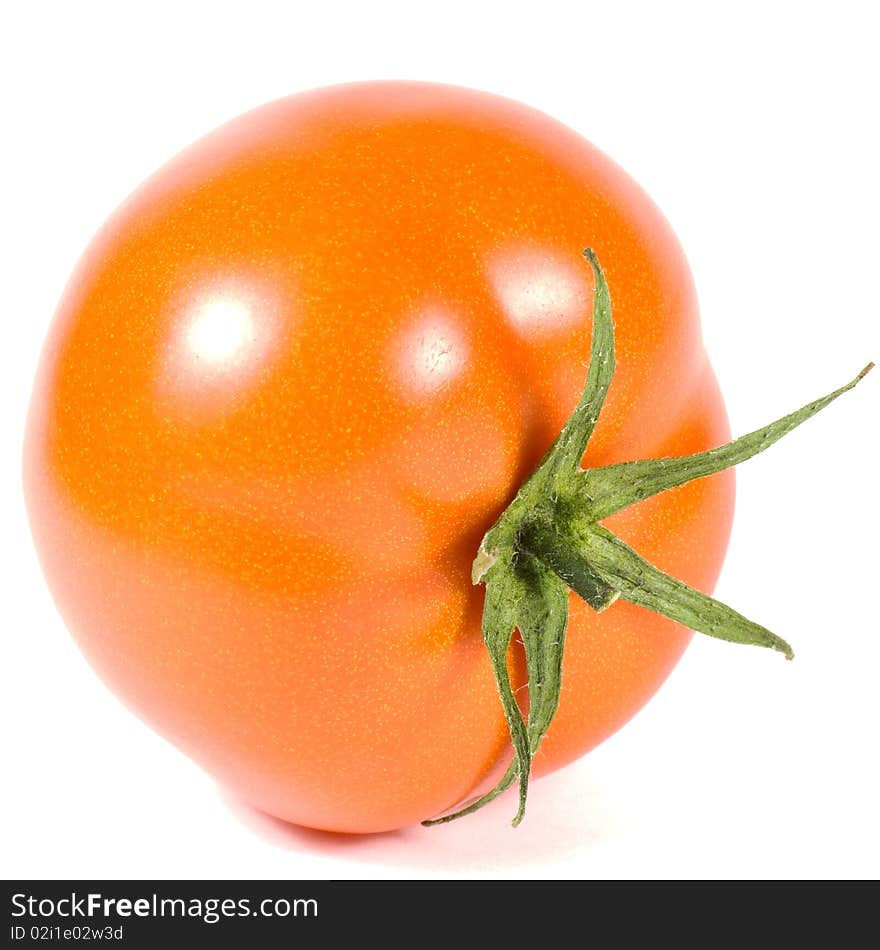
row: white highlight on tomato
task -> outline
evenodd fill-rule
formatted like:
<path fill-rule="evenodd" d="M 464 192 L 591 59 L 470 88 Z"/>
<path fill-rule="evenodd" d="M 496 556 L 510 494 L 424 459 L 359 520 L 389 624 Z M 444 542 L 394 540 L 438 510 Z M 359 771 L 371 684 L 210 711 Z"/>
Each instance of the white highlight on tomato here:
<path fill-rule="evenodd" d="M 206 301 L 196 307 L 185 329 L 186 344 L 192 356 L 199 360 L 203 360 L 217 368 L 230 364 L 241 358 L 255 339 L 255 329 L 250 307 L 246 302 L 240 299 L 220 297 Z"/>
<path fill-rule="evenodd" d="M 269 281 L 256 279 L 246 280 L 239 276 L 224 281 L 210 275 L 206 280 L 191 279 L 173 299 L 166 311 L 158 356 L 156 386 L 170 413 L 175 417 L 195 422 L 205 422 L 223 415 L 245 399 L 282 354 L 281 337 L 289 334 L 294 321 Z"/>
<path fill-rule="evenodd" d="M 468 357 L 468 346 L 463 333 L 451 315 L 438 309 L 422 313 L 404 332 L 398 341 L 396 361 L 398 374 L 407 391 L 415 398 L 435 395 L 444 389 L 462 372 Z"/>
<path fill-rule="evenodd" d="M 563 260 L 544 250 L 525 247 L 516 247 L 497 253 L 489 267 L 489 278 L 500 307 L 506 319 L 519 334 L 530 336 L 548 336 L 566 332 L 579 323 L 591 312 L 592 286 L 588 268 L 582 265 L 577 254 Z"/>

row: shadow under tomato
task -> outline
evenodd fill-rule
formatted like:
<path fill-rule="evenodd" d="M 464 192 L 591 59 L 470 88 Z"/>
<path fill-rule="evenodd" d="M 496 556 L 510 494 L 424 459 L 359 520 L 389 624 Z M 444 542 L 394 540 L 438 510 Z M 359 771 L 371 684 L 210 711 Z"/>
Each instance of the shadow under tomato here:
<path fill-rule="evenodd" d="M 585 767 L 573 767 L 534 783 L 530 791 L 528 817 L 517 830 L 509 824 L 515 808 L 515 796 L 507 795 L 473 815 L 447 825 L 425 828 L 417 825 L 383 833 L 363 835 L 327 832 L 294 825 L 263 813 L 222 789 L 220 794 L 235 818 L 264 840 L 282 850 L 305 852 L 352 861 L 438 872 L 503 871 L 515 866 L 565 864 L 577 853 L 591 849 L 616 836 L 617 822 L 601 787 L 588 774 Z"/>

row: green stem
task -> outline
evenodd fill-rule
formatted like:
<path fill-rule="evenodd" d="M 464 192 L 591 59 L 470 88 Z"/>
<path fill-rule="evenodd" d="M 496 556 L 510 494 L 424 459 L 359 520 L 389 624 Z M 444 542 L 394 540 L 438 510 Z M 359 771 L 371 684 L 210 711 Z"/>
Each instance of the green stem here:
<path fill-rule="evenodd" d="M 489 653 L 515 755 L 505 775 L 491 791 L 456 812 L 423 823 L 433 826 L 477 811 L 519 780 L 519 805 L 513 824 L 518 825 L 524 814 L 532 759 L 553 719 L 560 697 L 562 660 L 568 612 L 568 590 L 580 595 L 596 612 L 610 608 L 619 597 L 670 618 L 698 632 L 727 641 L 769 647 L 792 659 L 791 646 L 767 629 L 653 566 L 598 522 L 653 495 L 724 470 L 758 454 L 855 386 L 874 365 L 869 363 L 853 381 L 769 425 L 718 448 L 689 456 L 627 462 L 584 471 L 579 467 L 614 375 L 615 357 L 611 301 L 604 275 L 594 252 L 583 252 L 594 276 L 591 359 L 583 396 L 548 453 L 483 539 L 473 565 L 473 582 L 486 584 L 483 619 L 483 638 Z M 507 672 L 507 653 L 515 629 L 519 631 L 525 648 L 529 699 L 528 721 L 523 721 Z"/>

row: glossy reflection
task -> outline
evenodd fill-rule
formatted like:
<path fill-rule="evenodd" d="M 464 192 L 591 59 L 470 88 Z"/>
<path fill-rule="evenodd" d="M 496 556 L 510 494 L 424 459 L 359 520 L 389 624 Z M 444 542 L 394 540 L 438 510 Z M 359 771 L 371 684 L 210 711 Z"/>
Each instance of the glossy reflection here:
<path fill-rule="evenodd" d="M 159 394 L 166 406 L 174 415 L 196 421 L 202 421 L 227 412 L 246 398 L 278 355 L 278 341 L 282 326 L 282 314 L 274 296 L 267 288 L 241 281 L 219 284 L 215 281 L 205 286 L 197 286 L 179 295 L 169 313 L 163 355 L 157 382 Z"/>
<path fill-rule="evenodd" d="M 255 340 L 255 330 L 249 303 L 240 299 L 220 297 L 216 299 L 210 299 L 197 308 L 186 322 L 184 333 L 187 346 L 194 360 L 206 362 L 210 367 L 220 369 L 227 368 L 238 359 L 246 357 L 248 348 Z"/>
<path fill-rule="evenodd" d="M 469 349 L 464 333 L 451 313 L 436 309 L 418 314 L 399 336 L 395 348 L 394 361 L 397 376 L 406 394 L 412 399 L 416 400 L 437 395 L 453 383 L 462 372 L 467 362 Z"/>
<path fill-rule="evenodd" d="M 550 336 L 566 332 L 583 321 L 584 315 L 590 312 L 592 288 L 588 268 L 579 266 L 579 255 L 556 256 L 545 249 L 517 246 L 496 254 L 489 265 L 489 279 L 500 307 L 509 324 L 521 335 L 532 337 Z"/>

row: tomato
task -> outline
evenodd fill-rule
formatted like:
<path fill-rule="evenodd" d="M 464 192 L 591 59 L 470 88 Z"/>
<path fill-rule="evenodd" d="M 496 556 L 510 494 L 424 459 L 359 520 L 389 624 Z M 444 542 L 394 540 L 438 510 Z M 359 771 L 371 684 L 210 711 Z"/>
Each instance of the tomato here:
<path fill-rule="evenodd" d="M 493 785 L 510 760 L 510 740 L 480 631 L 483 590 L 470 584 L 470 567 L 481 538 L 551 443 L 579 398 L 590 349 L 592 276 L 579 254 L 589 244 L 602 260 L 614 303 L 619 369 L 584 464 L 693 453 L 725 441 L 728 431 L 723 403 L 703 349 L 693 284 L 680 246 L 656 206 L 622 170 L 573 131 L 523 105 L 482 93 L 421 83 L 365 83 L 318 90 L 269 104 L 230 123 L 185 151 L 136 191 L 95 238 L 66 289 L 42 355 L 28 423 L 25 453 L 26 497 L 37 547 L 57 605 L 92 666 L 133 711 L 243 798 L 273 815 L 307 826 L 349 832 L 380 832 L 430 817 Z M 598 615 L 572 595 L 560 707 L 533 765 L 538 776 L 578 758 L 620 728 L 655 692 L 683 652 L 691 634 L 671 621 L 624 602 Z M 612 530 L 659 567 L 706 591 L 715 583 L 728 538 L 734 494 L 731 471 L 664 493 L 607 519 Z M 514 646 L 508 659 L 515 686 L 525 682 L 522 652 Z"/>

